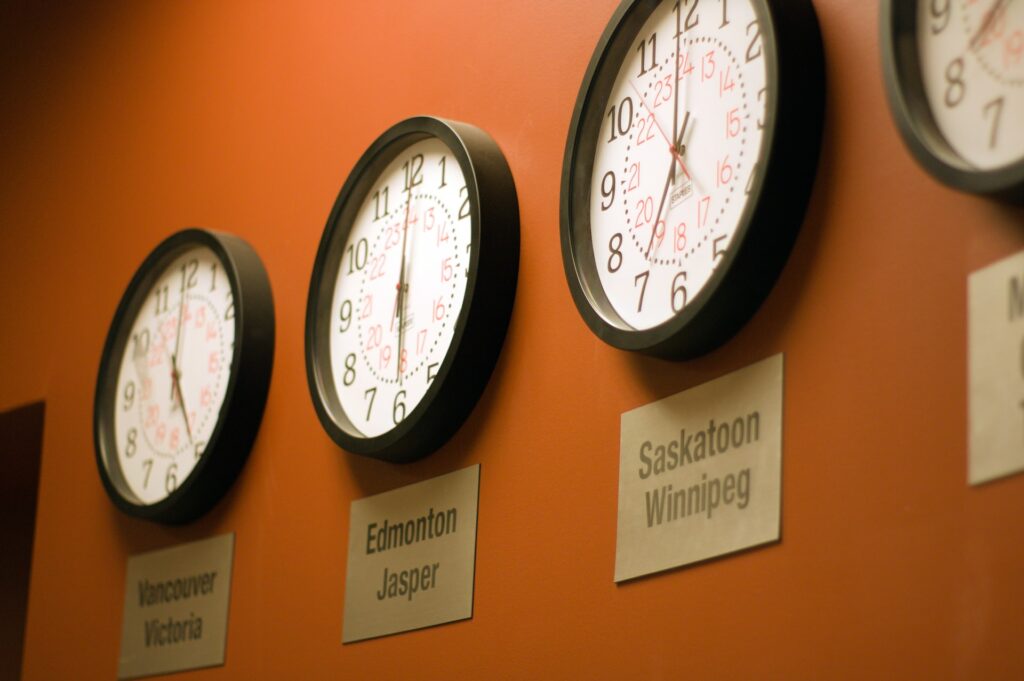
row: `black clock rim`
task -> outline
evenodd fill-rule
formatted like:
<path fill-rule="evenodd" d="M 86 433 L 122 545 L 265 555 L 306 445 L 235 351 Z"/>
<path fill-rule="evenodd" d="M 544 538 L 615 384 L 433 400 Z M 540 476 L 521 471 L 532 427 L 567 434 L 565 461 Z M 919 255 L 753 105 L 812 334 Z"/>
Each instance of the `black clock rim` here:
<path fill-rule="evenodd" d="M 165 524 L 183 524 L 201 516 L 220 500 L 236 479 L 247 459 L 262 419 L 272 371 L 275 330 L 273 303 L 268 275 L 258 255 L 244 240 L 231 234 L 200 228 L 187 228 L 171 235 L 150 252 L 133 276 L 118 305 L 103 348 L 94 398 L 94 447 L 97 465 L 104 488 L 115 506 L 128 515 Z M 199 461 L 177 488 L 165 498 L 152 504 L 141 503 L 125 481 L 118 462 L 113 420 L 119 365 L 133 321 L 150 293 L 149 288 L 180 252 L 200 246 L 208 247 L 220 261 L 230 284 L 235 305 L 235 342 L 228 382 L 218 420 Z"/>
<path fill-rule="evenodd" d="M 1024 204 L 1024 157 L 1002 167 L 990 169 L 975 168 L 953 149 L 939 129 L 925 94 L 918 54 L 916 33 L 917 19 L 917 2 L 882 0 L 880 7 L 880 41 L 884 82 L 890 109 L 904 143 L 921 166 L 935 178 L 944 184 L 958 190 L 983 195 L 1013 203 Z"/>
<path fill-rule="evenodd" d="M 819 24 L 810 1 L 750 0 L 760 23 L 768 91 L 763 138 L 758 163 L 762 169 L 754 183 L 732 241 L 740 247 L 730 248 L 702 291 L 685 305 L 683 312 L 650 329 L 634 329 L 620 319 L 603 293 L 591 247 L 589 228 L 589 184 L 593 152 L 602 116 L 586 110 L 603 107 L 620 63 L 615 56 L 626 53 L 644 21 L 660 4 L 659 0 L 623 0 L 600 38 L 589 64 L 574 109 L 563 162 L 560 209 L 560 232 L 564 270 L 574 303 L 587 325 L 599 338 L 613 347 L 669 359 L 689 359 L 709 352 L 731 338 L 758 309 L 781 272 L 801 226 L 817 169 L 824 114 L 824 59 Z M 770 97 L 773 83 L 778 96 Z"/>
<path fill-rule="evenodd" d="M 434 452 L 459 429 L 478 401 L 492 373 L 505 338 L 515 294 L 518 272 L 519 246 L 518 201 L 511 172 L 499 147 L 487 133 L 469 124 L 431 116 L 416 116 L 399 122 L 380 135 L 363 154 L 348 175 L 327 219 L 314 264 L 307 301 L 305 344 L 307 379 L 314 407 L 322 426 L 336 444 L 348 452 L 395 463 L 411 462 Z M 396 427 L 378 436 L 364 437 L 346 416 L 338 398 L 330 368 L 331 305 L 339 262 L 338 252 L 344 248 L 355 214 L 386 165 L 411 145 L 427 138 L 438 138 L 457 160 L 464 175 L 469 196 L 472 244 L 464 301 L 454 326 L 452 342 L 426 395 Z"/>

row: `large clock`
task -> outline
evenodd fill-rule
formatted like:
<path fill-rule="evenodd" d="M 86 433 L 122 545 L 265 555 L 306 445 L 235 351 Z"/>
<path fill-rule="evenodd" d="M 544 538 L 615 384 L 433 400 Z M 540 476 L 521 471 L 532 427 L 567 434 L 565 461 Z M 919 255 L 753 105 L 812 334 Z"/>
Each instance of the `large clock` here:
<path fill-rule="evenodd" d="M 318 417 L 329 435 L 347 451 L 394 462 L 412 461 L 432 452 L 447 440 L 466 419 L 486 385 L 504 340 L 516 287 L 519 249 L 518 204 L 512 177 L 501 150 L 487 134 L 471 125 L 429 117 L 417 117 L 397 123 L 374 141 L 354 167 L 343 186 L 327 222 L 316 257 L 307 304 L 306 331 L 307 377 Z"/>
<path fill-rule="evenodd" d="M 823 54 L 816 16 L 809 0 L 627 0 L 618 7 L 598 43 L 578 95 L 565 152 L 561 190 L 561 244 L 566 277 L 579 313 L 597 336 L 617 348 L 677 359 L 703 354 L 732 336 L 764 300 L 785 263 L 801 224 L 817 165 L 823 114 Z"/>
<path fill-rule="evenodd" d="M 225 233 L 187 228 L 162 241 L 138 268 L 118 306 L 104 346 L 96 388 L 94 412 L 95 449 L 101 480 L 112 501 L 125 513 L 164 523 L 183 523 L 199 516 L 215 504 L 232 484 L 246 460 L 261 421 L 271 373 L 274 344 L 274 312 L 268 276 L 256 252 L 242 239 Z"/>
<path fill-rule="evenodd" d="M 881 7 L 881 43 L 885 80 L 891 110 L 906 144 L 920 164 L 939 180 L 958 189 L 1024 204 L 1024 10 L 1022 0 L 883 0 Z"/>

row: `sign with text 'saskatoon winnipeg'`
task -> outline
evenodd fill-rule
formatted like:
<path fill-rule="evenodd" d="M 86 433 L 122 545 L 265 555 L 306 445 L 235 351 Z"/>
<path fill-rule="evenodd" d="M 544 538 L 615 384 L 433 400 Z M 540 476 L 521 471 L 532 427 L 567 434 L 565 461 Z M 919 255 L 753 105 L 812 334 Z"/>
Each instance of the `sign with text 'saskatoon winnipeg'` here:
<path fill-rule="evenodd" d="M 691 563 L 777 540 L 780 535 L 783 375 L 783 356 L 776 355 L 726 376 L 625 413 L 621 419 L 619 492 L 615 574 L 616 582 Z"/>

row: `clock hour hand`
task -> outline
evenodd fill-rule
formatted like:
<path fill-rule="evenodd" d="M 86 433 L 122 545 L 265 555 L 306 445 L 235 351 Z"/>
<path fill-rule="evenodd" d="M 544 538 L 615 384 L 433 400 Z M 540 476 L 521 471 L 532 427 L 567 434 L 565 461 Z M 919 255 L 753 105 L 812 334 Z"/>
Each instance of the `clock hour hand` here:
<path fill-rule="evenodd" d="M 190 444 L 193 442 L 192 435 L 188 418 L 188 413 L 184 403 L 184 399 L 180 383 L 180 372 L 177 367 L 176 356 L 172 354 L 171 358 L 172 368 L 172 394 L 177 396 L 177 402 L 181 409 L 183 418 Z"/>

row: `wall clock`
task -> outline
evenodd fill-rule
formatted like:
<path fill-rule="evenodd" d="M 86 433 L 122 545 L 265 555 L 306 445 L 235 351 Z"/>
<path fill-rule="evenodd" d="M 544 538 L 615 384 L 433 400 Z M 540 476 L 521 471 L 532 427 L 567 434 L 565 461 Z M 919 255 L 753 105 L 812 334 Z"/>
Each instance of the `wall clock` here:
<path fill-rule="evenodd" d="M 239 237 L 207 230 L 185 229 L 166 239 L 146 258 L 133 277 L 117 309 L 103 349 L 94 403 L 94 436 L 97 461 L 103 485 L 116 506 L 130 515 L 166 523 L 184 523 L 204 513 L 226 492 L 246 460 L 261 421 L 271 373 L 274 343 L 274 310 L 267 273 L 255 251 Z"/>
<path fill-rule="evenodd" d="M 430 117 L 405 119 L 382 134 L 360 158 L 343 186 L 330 215 L 316 257 L 307 304 L 306 333 L 307 376 L 318 418 L 332 438 L 347 451 L 394 462 L 414 461 L 437 449 L 459 428 L 479 398 L 492 371 L 505 336 L 515 292 L 519 251 L 518 204 L 512 176 L 502 153 L 490 137 L 474 126 Z"/>
<path fill-rule="evenodd" d="M 940 181 L 959 189 L 1024 204 L 1024 88 L 1024 2 L 1009 0 L 883 0 L 881 7 L 881 40 L 885 82 L 891 109 L 906 144 L 920 164 Z"/>
<path fill-rule="evenodd" d="M 592 331 L 614 347 L 675 359 L 697 356 L 726 341 L 756 311 L 783 267 L 801 224 L 816 169 L 822 125 L 824 84 L 822 46 L 814 9 L 807 0 L 626 0 L 618 8 L 601 37 L 586 72 L 574 110 L 564 158 L 561 194 L 561 243 L 566 276 L 577 308 Z"/>

